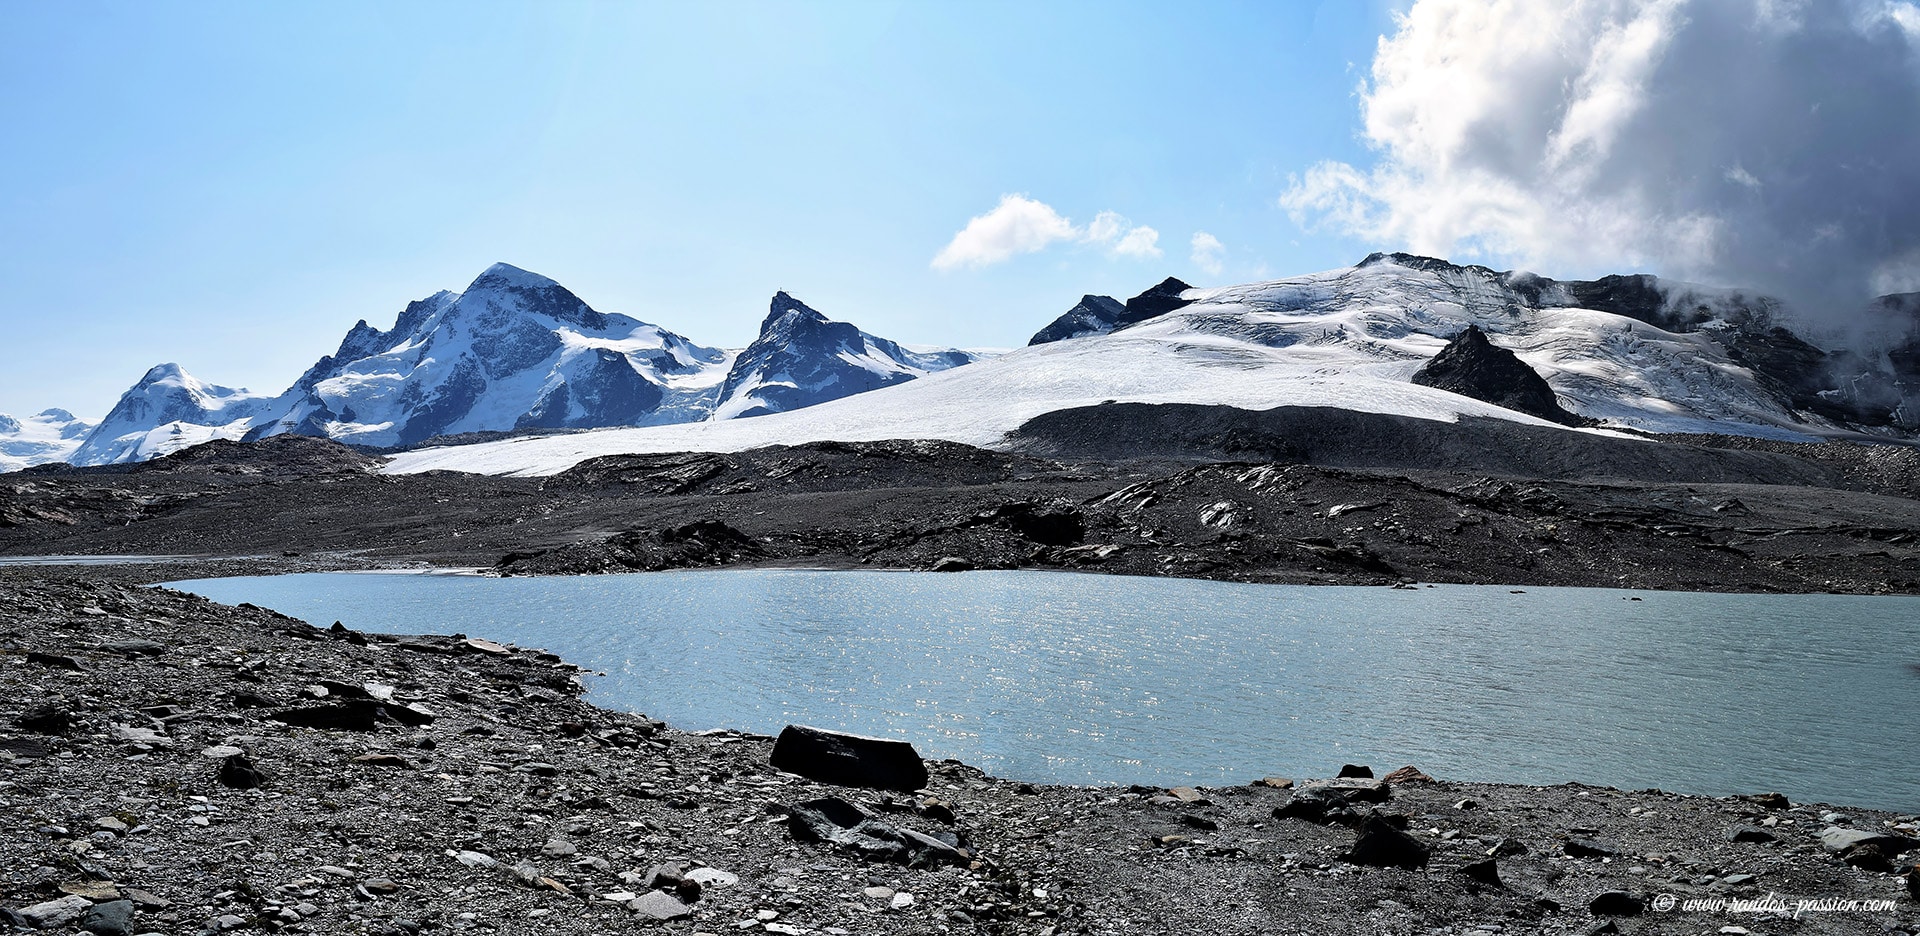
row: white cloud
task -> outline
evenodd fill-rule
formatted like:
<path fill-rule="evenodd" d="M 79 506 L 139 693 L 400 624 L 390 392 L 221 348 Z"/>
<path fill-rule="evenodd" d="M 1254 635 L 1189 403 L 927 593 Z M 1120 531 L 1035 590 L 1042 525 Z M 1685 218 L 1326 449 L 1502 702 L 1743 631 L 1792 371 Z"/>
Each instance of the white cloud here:
<path fill-rule="evenodd" d="M 1197 268 L 1210 275 L 1219 275 L 1222 271 L 1226 249 L 1223 243 L 1216 237 L 1208 232 L 1196 231 L 1191 238 L 1191 260 Z"/>
<path fill-rule="evenodd" d="M 1096 243 L 1110 243 L 1120 237 L 1129 225 L 1127 219 L 1115 212 L 1105 211 L 1098 214 L 1088 226 L 1083 237 L 1086 241 Z"/>
<path fill-rule="evenodd" d="M 945 271 L 961 267 L 976 268 L 1003 262 L 1017 255 L 1042 251 L 1058 241 L 1072 241 L 1103 247 L 1111 257 L 1131 259 L 1157 259 L 1164 254 L 1156 245 L 1159 233 L 1151 227 L 1133 225 L 1127 218 L 1112 211 L 1102 211 L 1085 227 L 1077 227 L 1050 206 L 1021 194 L 1008 194 L 993 210 L 971 219 L 933 259 L 932 267 Z"/>
<path fill-rule="evenodd" d="M 1521 266 L 1563 276 L 1653 267 L 1666 274 L 1777 290 L 1814 303 L 1901 279 L 1886 274 L 1920 239 L 1920 107 L 1920 6 L 1901 0 L 1416 0 L 1381 41 L 1360 98 L 1365 138 L 1378 156 L 1370 166 L 1323 162 L 1292 178 L 1279 203 L 1304 227 L 1349 233 L 1380 247 Z"/>
<path fill-rule="evenodd" d="M 1147 226 L 1137 226 L 1132 228 L 1113 245 L 1110 251 L 1113 256 L 1133 259 L 1157 259 L 1163 256 L 1163 251 L 1156 246 L 1159 234 L 1155 229 Z"/>
<path fill-rule="evenodd" d="M 1039 252 L 1055 241 L 1076 238 L 1077 232 L 1070 222 L 1048 205 L 1022 195 L 1004 195 L 995 209 L 971 219 L 934 258 L 932 265 L 935 269 L 950 270 L 959 267 L 975 268 L 1005 261 L 1018 254 Z"/>

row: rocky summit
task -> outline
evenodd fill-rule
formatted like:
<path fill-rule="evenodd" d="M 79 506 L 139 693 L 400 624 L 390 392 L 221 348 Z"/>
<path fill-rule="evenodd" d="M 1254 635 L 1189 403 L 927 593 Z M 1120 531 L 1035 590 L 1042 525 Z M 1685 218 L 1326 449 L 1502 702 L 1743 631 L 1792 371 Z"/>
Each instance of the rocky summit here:
<path fill-rule="evenodd" d="M 1594 422 L 1571 413 L 1561 406 L 1548 382 L 1511 351 L 1495 346 L 1476 325 L 1469 325 L 1412 376 L 1411 382 L 1456 393 L 1553 422 L 1571 426 L 1589 425 Z"/>

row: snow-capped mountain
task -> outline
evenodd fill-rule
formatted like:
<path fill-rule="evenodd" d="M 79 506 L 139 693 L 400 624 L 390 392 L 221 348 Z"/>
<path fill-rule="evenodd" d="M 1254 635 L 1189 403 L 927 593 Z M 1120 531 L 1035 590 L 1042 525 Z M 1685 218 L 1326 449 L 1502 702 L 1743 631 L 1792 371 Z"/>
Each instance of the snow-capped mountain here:
<path fill-rule="evenodd" d="M 720 389 L 714 419 L 750 417 L 792 410 L 906 381 L 973 362 L 979 355 L 961 350 L 915 350 L 866 333 L 847 323 L 833 321 L 781 290 L 773 298 L 758 337 L 735 360 Z"/>
<path fill-rule="evenodd" d="M 67 459 L 77 465 L 96 465 L 145 460 L 214 439 L 238 439 L 246 433 L 251 420 L 272 404 L 275 398 L 203 382 L 184 372 L 177 364 L 169 363 L 151 368 L 135 385 L 123 394 L 115 406 Z"/>
<path fill-rule="evenodd" d="M 0 413 L 0 473 L 44 463 L 66 461 L 96 425 L 92 422 L 77 418 L 65 410 L 49 409 L 22 419 Z"/>
<path fill-rule="evenodd" d="M 125 393 L 110 415 L 66 456 L 75 464 L 94 465 L 147 459 L 213 439 L 253 439 L 294 432 L 376 447 L 405 447 L 438 436 L 466 433 L 651 426 L 795 409 L 967 363 L 978 355 L 964 351 L 912 349 L 828 319 L 781 292 L 757 340 L 743 353 L 701 346 L 660 327 L 618 314 L 598 312 L 551 279 L 509 265 L 495 263 L 460 293 L 444 291 L 409 305 L 385 332 L 362 320 L 350 330 L 334 353 L 321 358 L 279 396 L 258 395 L 201 382 L 171 364 L 156 368 Z"/>
<path fill-rule="evenodd" d="M 293 432 L 376 446 L 410 445 L 433 436 L 463 432 L 646 425 L 706 418 L 731 355 L 721 350 L 699 346 L 676 334 L 623 315 L 597 312 L 553 280 L 504 264 L 494 264 L 461 293 L 443 292 L 409 305 L 391 330 L 382 332 L 362 321 L 351 329 L 337 352 L 318 361 L 280 398 L 270 418 L 256 422 L 251 438 Z"/>
<path fill-rule="evenodd" d="M 628 452 L 723 451 L 824 440 L 942 439 L 989 447 L 1006 444 L 1006 433 L 1042 413 L 1112 401 L 1222 404 L 1252 409 L 1305 404 L 1443 420 L 1477 415 L 1572 431 L 1718 432 L 1803 440 L 1869 429 L 1894 434 L 1911 408 L 1856 388 L 1901 390 L 1900 377 L 1884 358 L 1826 354 L 1773 323 L 1770 303 L 1729 290 L 1711 290 L 1644 277 L 1567 282 L 1399 254 L 1380 254 L 1351 267 L 1290 279 L 1210 289 L 1157 289 L 1163 311 L 1111 332 L 1048 342 L 874 392 L 755 419 L 608 431 L 409 452 L 394 458 L 388 471 L 443 469 L 546 475 L 598 455 Z M 1600 428 L 1571 428 L 1410 380 L 1412 375 L 1471 324 L 1542 376 L 1565 409 Z"/>

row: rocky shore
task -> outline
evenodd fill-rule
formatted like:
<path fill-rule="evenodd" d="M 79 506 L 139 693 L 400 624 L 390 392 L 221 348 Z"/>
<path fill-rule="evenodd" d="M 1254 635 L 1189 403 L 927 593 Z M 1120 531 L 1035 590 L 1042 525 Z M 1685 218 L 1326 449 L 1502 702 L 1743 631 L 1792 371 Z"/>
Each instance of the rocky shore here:
<path fill-rule="evenodd" d="M 1756 796 L 1715 798 L 1571 785 L 1544 787 L 1458 783 L 1407 769 L 1325 780 L 1250 777 L 1242 787 L 1197 789 L 1038 786 L 989 776 L 957 762 L 893 763 L 890 773 L 830 772 L 819 754 L 732 732 L 685 733 L 641 715 L 595 708 L 583 695 L 580 671 L 551 654 L 455 636 L 392 637 L 317 627 L 263 610 L 74 574 L 0 573 L 0 926 L 66 933 L 416 933 L 1195 934 L 1844 933 L 1914 933 L 1917 817 Z M 1327 775 L 1376 772 L 1328 764 Z"/>
<path fill-rule="evenodd" d="M 284 436 L 257 443 L 212 443 L 148 463 L 96 469 L 33 469 L 0 478 L 0 557 L 63 554 L 189 555 L 204 560 L 199 568 L 95 570 L 127 581 L 418 564 L 492 569 L 502 574 L 574 574 L 720 566 L 914 569 L 1027 568 L 1290 584 L 1390 584 L 1402 581 L 1794 593 L 1920 594 L 1920 502 L 1909 487 L 1920 468 L 1920 448 L 1849 444 L 1685 445 L 1593 437 L 1535 439 L 1507 426 L 1431 424 L 1341 413 L 1144 408 L 1118 404 L 1059 425 L 1037 419 L 1016 453 L 926 441 L 830 442 L 738 452 L 603 456 L 544 479 L 453 474 L 382 475 L 371 457 L 328 441 Z"/>

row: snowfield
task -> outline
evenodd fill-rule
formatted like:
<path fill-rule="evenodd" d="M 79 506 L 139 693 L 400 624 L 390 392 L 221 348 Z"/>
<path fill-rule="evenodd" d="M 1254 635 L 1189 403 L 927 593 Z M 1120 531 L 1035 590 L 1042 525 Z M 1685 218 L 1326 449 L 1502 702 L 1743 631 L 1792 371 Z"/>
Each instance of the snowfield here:
<path fill-rule="evenodd" d="M 49 409 L 28 417 L 19 419 L 0 413 L 0 473 L 46 463 L 64 461 L 72 455 L 94 428 L 95 424 L 75 417 L 65 410 Z"/>
<path fill-rule="evenodd" d="M 1577 308 L 1530 309 L 1509 289 L 1472 268 L 1422 269 L 1382 262 L 1286 280 L 1185 292 L 1192 305 L 1115 333 L 1037 345 L 901 384 L 800 409 L 756 417 L 634 429 L 614 429 L 414 451 L 395 456 L 385 470 L 395 473 L 447 470 L 495 474 L 550 475 L 602 454 L 732 450 L 824 440 L 940 439 L 987 447 L 1003 445 L 1006 432 L 1045 412 L 1106 402 L 1221 404 L 1256 410 L 1288 405 L 1326 406 L 1444 421 L 1477 415 L 1578 432 L 1509 410 L 1408 382 L 1411 374 L 1470 322 L 1543 374 L 1570 410 L 1617 427 L 1660 432 L 1716 432 L 1808 441 L 1837 428 L 1790 412 L 1705 333 L 1674 334 L 1625 316 Z"/>

